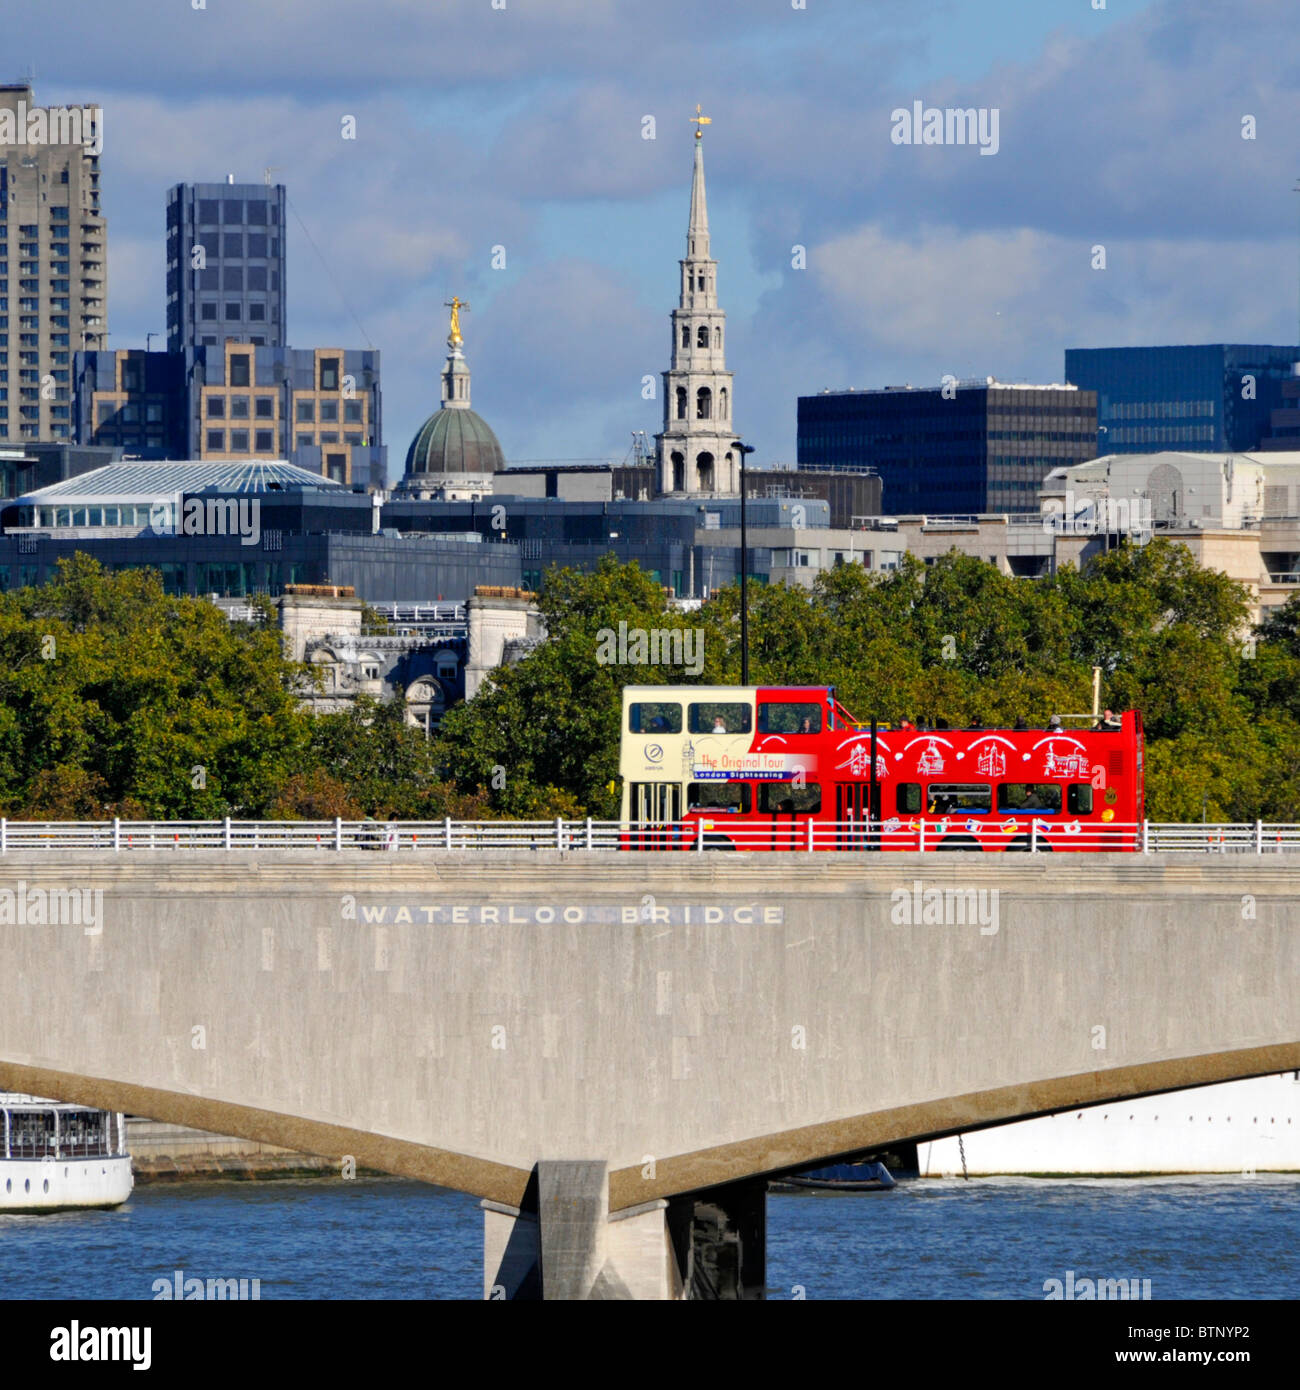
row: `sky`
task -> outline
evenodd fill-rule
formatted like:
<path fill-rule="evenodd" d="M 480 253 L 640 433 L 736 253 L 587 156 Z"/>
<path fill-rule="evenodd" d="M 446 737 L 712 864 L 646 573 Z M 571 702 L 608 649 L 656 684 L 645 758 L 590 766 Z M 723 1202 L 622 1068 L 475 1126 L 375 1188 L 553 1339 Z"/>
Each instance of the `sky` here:
<path fill-rule="evenodd" d="M 635 431 L 656 431 L 688 215 L 695 104 L 713 119 L 703 143 L 719 301 L 727 313 L 734 425 L 756 449 L 751 466 L 794 461 L 797 397 L 824 390 L 938 383 L 943 375 L 1060 382 L 1066 347 L 1195 342 L 1295 343 L 1300 332 L 1300 137 L 1294 0 L 822 0 L 163 0 L 1 0 L 5 39 L 0 81 L 34 79 L 40 104 L 94 102 L 104 107 L 103 202 L 109 229 L 109 346 L 138 347 L 165 330 L 164 191 L 175 182 L 262 181 L 266 169 L 289 189 L 289 340 L 292 346 L 378 347 L 382 354 L 384 433 L 394 478 L 420 422 L 437 406 L 451 294 L 470 302 L 462 322 L 476 408 L 496 430 L 509 461 L 624 459 Z M 894 112 L 914 104 L 997 112 L 997 153 L 968 144 L 897 143 Z"/>

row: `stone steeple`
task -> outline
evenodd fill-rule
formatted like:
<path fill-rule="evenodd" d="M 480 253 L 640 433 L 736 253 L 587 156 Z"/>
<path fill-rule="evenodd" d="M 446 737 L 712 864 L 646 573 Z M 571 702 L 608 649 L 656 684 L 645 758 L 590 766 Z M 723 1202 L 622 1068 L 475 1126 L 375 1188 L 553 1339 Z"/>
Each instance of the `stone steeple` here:
<path fill-rule="evenodd" d="M 672 350 L 669 370 L 664 373 L 664 427 L 656 439 L 662 493 L 738 493 L 739 467 L 733 446 L 736 436 L 732 423 L 732 374 L 725 368 L 725 315 L 717 302 L 716 263 L 711 257 L 702 151 L 703 127 L 710 119 L 700 115 L 697 107 L 693 174 L 686 257 L 681 262 L 679 306 L 672 312 Z"/>

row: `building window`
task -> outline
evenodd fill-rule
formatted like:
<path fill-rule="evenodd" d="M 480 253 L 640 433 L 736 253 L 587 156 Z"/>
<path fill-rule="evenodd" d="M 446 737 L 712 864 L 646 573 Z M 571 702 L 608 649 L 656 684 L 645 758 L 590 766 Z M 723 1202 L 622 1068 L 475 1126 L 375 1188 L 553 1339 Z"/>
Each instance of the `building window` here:
<path fill-rule="evenodd" d="M 200 305 L 200 316 L 202 321 L 216 321 L 218 317 L 218 304 L 211 302 L 205 302 Z"/>
<path fill-rule="evenodd" d="M 265 258 L 267 254 L 268 240 L 265 233 L 250 233 L 248 237 L 247 248 L 249 258 Z"/>
<path fill-rule="evenodd" d="M 206 449 L 209 451 L 224 451 L 225 445 L 225 432 L 222 430 L 210 430 L 206 431 Z"/>
<path fill-rule="evenodd" d="M 298 434 L 296 437 L 296 448 L 300 449 L 313 447 L 314 443 L 313 435 L 307 434 Z"/>
<path fill-rule="evenodd" d="M 700 387 L 697 393 L 697 419 L 710 419 L 712 412 L 712 393 L 708 387 Z"/>
<path fill-rule="evenodd" d="M 243 259 L 243 234 L 238 232 L 232 233 L 228 232 L 223 234 L 222 240 L 223 254 L 226 258 Z"/>
<path fill-rule="evenodd" d="M 255 302 L 249 304 L 249 320 L 260 322 L 265 320 L 265 304 Z"/>
<path fill-rule="evenodd" d="M 681 345 L 683 349 L 688 349 L 690 345 L 689 327 L 684 325 L 681 332 Z"/>
<path fill-rule="evenodd" d="M 228 292 L 242 292 L 244 287 L 243 282 L 243 269 L 239 266 L 226 266 L 223 270 L 223 289 Z"/>
<path fill-rule="evenodd" d="M 324 391 L 337 391 L 339 387 L 339 358 L 320 358 L 320 371 L 319 390 Z"/>
<path fill-rule="evenodd" d="M 225 397 L 214 395 L 207 398 L 207 418 L 212 419 L 225 419 Z"/>
<path fill-rule="evenodd" d="M 346 423 L 362 423 L 362 410 L 360 401 L 348 401 L 344 403 L 344 419 Z"/>
<path fill-rule="evenodd" d="M 697 332 L 697 347 L 707 349 L 709 346 L 709 329 L 707 325 L 700 325 Z"/>
<path fill-rule="evenodd" d="M 339 453 L 330 453 L 325 458 L 327 475 L 331 480 L 341 483 L 345 483 L 346 455 Z"/>
<path fill-rule="evenodd" d="M 255 411 L 257 419 L 274 419 L 274 398 L 270 396 L 257 396 L 255 400 Z"/>
<path fill-rule="evenodd" d="M 245 430 L 231 430 L 230 435 L 230 451 L 247 453 L 249 449 L 249 432 Z"/>
<path fill-rule="evenodd" d="M 676 388 L 676 417 L 679 421 L 687 419 L 687 391 L 685 387 L 680 386 Z"/>
<path fill-rule="evenodd" d="M 239 321 L 241 317 L 241 305 L 237 302 L 227 302 L 225 306 L 225 318 L 227 322 Z"/>
<path fill-rule="evenodd" d="M 267 267 L 251 266 L 247 268 L 247 286 L 250 291 L 265 291 L 267 287 Z"/>
<path fill-rule="evenodd" d="M 338 402 L 333 400 L 322 400 L 320 404 L 320 413 L 319 418 L 321 422 L 338 423 Z"/>
<path fill-rule="evenodd" d="M 246 387 L 250 385 L 250 374 L 251 354 L 245 353 L 236 353 L 231 356 L 230 363 L 230 385 L 236 387 Z"/>
<path fill-rule="evenodd" d="M 274 432 L 270 430 L 257 430 L 255 436 L 256 453 L 270 453 L 274 451 Z"/>
<path fill-rule="evenodd" d="M 219 201 L 211 199 L 200 199 L 198 203 L 198 221 L 203 224 L 215 224 L 219 222 Z"/>
<path fill-rule="evenodd" d="M 230 402 L 230 418 L 235 419 L 241 419 L 245 420 L 249 418 L 250 406 L 249 398 L 245 396 L 232 396 Z"/>
<path fill-rule="evenodd" d="M 299 399 L 296 404 L 296 421 L 304 423 L 314 422 L 315 418 L 314 401 Z"/>

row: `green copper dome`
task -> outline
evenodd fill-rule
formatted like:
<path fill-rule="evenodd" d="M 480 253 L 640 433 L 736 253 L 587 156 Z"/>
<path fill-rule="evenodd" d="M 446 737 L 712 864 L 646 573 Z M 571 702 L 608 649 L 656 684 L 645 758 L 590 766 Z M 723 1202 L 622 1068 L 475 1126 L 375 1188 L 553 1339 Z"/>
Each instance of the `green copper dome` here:
<path fill-rule="evenodd" d="M 504 470 L 505 464 L 502 449 L 491 427 L 474 410 L 444 406 L 426 420 L 412 442 L 406 458 L 405 473 L 407 479 L 423 475 L 488 475 Z"/>

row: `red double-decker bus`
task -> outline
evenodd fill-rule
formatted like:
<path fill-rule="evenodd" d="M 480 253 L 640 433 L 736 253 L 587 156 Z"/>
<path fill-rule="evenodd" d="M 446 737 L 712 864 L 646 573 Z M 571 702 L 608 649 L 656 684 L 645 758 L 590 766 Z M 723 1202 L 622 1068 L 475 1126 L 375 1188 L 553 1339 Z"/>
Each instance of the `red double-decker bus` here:
<path fill-rule="evenodd" d="M 1079 727 L 1026 730 L 871 727 L 855 719 L 839 704 L 831 687 L 713 687 L 629 686 L 624 689 L 621 752 L 623 845 L 628 848 L 747 850 L 857 850 L 1080 851 L 1140 849 L 1144 812 L 1144 742 L 1140 712 L 1126 711 L 1111 728 L 1092 728 L 1092 720 L 1078 720 Z"/>

